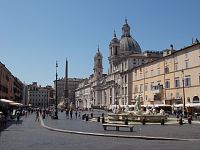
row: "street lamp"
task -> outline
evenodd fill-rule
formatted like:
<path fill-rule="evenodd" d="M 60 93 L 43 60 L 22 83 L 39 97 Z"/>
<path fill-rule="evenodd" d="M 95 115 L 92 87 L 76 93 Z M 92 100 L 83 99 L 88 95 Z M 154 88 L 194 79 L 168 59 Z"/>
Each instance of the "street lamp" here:
<path fill-rule="evenodd" d="M 185 95 L 184 82 L 184 70 L 182 68 L 182 77 L 183 91 L 183 116 L 186 117 L 187 117 L 185 105 Z"/>
<path fill-rule="evenodd" d="M 58 113 L 57 104 L 58 106 L 57 101 L 57 75 L 58 77 L 57 70 L 58 65 L 56 60 L 56 94 L 55 101 L 56 99 L 55 110 L 55 118 L 53 119 L 58 119 Z"/>

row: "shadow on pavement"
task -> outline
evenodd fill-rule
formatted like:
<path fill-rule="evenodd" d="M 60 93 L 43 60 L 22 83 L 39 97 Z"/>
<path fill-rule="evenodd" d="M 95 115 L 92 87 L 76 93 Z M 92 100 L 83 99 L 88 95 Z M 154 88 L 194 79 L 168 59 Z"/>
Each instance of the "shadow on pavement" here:
<path fill-rule="evenodd" d="M 23 120 L 8 120 L 5 122 L 1 122 L 0 127 L 0 132 L 4 131 L 6 129 L 12 125 L 14 125 L 12 124 L 21 125 L 23 122 Z"/>

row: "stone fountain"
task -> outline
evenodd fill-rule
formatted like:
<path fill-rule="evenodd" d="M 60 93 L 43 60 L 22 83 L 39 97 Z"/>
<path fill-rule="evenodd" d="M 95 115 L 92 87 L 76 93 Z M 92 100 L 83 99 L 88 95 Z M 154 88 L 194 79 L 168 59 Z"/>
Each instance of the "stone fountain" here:
<path fill-rule="evenodd" d="M 108 114 L 108 119 L 114 121 L 125 121 L 123 120 L 127 119 L 131 121 L 141 121 L 141 122 L 145 120 L 145 121 L 150 122 L 161 122 L 163 118 L 166 123 L 167 119 L 167 116 L 164 111 L 164 110 L 161 109 L 159 113 L 156 112 L 156 108 L 154 107 L 153 107 L 150 109 L 147 105 L 146 110 L 147 111 L 144 111 L 141 109 L 140 96 L 137 96 L 136 98 L 136 102 L 134 106 L 134 110 L 132 111 L 130 111 L 128 104 L 124 110 L 122 110 L 120 106 L 113 109 L 113 113 Z"/>

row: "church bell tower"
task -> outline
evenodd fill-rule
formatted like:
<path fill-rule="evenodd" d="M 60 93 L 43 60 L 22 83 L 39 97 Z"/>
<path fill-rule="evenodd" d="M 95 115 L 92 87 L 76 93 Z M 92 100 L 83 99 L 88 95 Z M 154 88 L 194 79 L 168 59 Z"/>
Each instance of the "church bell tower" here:
<path fill-rule="evenodd" d="M 98 50 L 94 58 L 94 70 L 93 68 L 94 72 L 94 76 L 96 80 L 97 80 L 102 77 L 103 73 L 103 69 L 102 60 L 103 59 L 102 55 L 99 50 L 99 46 L 98 49 Z"/>

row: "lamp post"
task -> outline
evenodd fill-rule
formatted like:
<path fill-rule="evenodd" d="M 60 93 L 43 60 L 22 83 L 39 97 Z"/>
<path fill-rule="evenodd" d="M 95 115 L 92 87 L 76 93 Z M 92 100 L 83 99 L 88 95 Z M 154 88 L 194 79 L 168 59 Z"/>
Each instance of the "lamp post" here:
<path fill-rule="evenodd" d="M 183 91 L 183 116 L 186 117 L 188 117 L 186 115 L 188 114 L 186 114 L 185 101 L 185 95 L 184 82 L 184 70 L 182 68 L 182 77 Z"/>
<path fill-rule="evenodd" d="M 56 101 L 55 106 L 55 118 L 53 119 L 58 119 L 58 113 L 57 104 L 58 106 L 57 99 L 57 75 L 58 77 L 57 70 L 58 65 L 56 60 L 56 92 L 55 101 L 56 99 L 55 103 Z"/>

